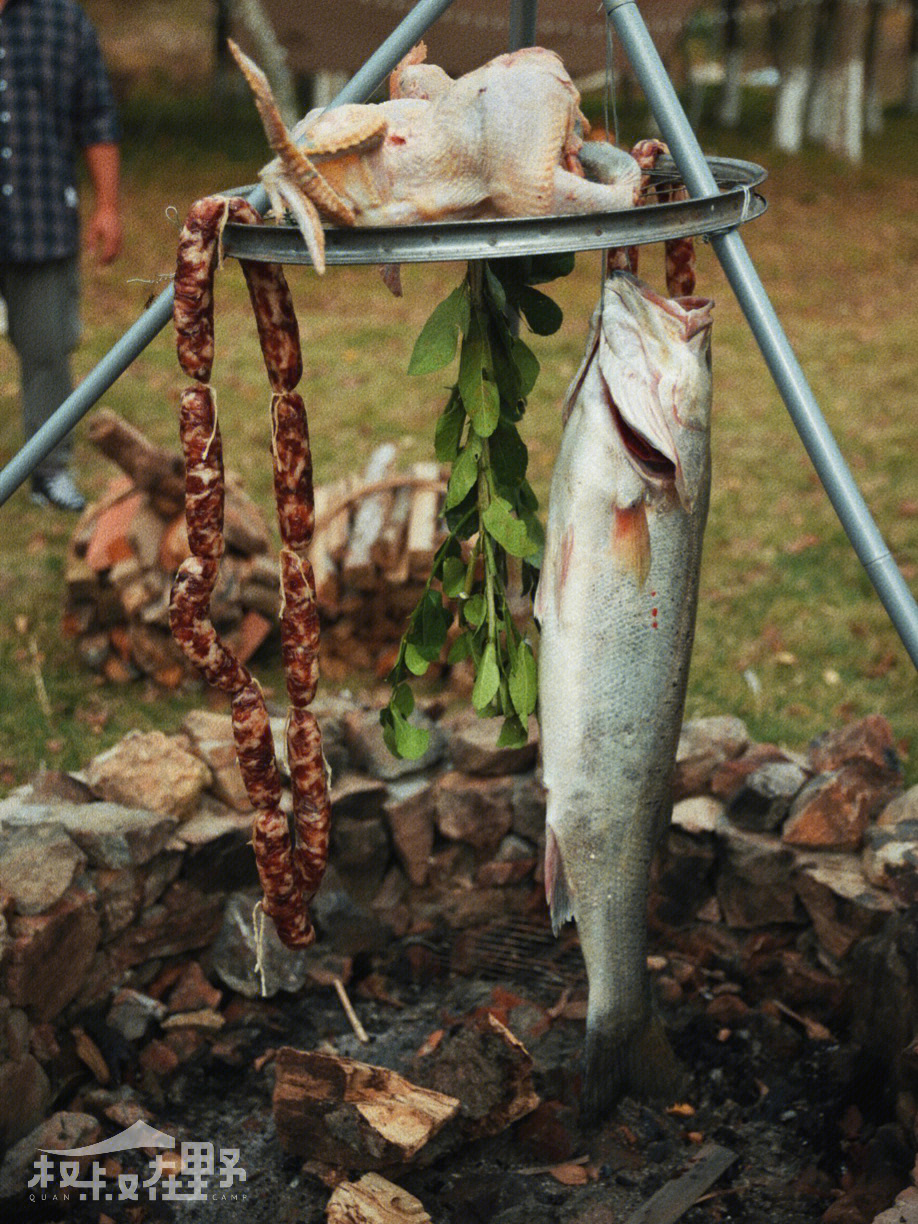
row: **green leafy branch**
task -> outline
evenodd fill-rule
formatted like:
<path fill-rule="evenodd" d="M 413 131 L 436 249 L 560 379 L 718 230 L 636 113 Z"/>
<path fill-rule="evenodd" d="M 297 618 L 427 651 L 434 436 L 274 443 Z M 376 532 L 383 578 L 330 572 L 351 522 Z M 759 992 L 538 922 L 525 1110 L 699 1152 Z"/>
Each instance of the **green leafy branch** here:
<path fill-rule="evenodd" d="M 544 541 L 537 500 L 527 480 L 528 450 L 517 428 L 540 369 L 537 359 L 510 322 L 523 317 L 533 332 L 545 336 L 557 330 L 563 318 L 559 306 L 533 286 L 571 272 L 573 255 L 469 264 L 464 282 L 436 307 L 417 339 L 408 368 L 410 374 L 426 374 L 442 369 L 459 356 L 457 377 L 435 429 L 435 457 L 451 467 L 444 507 L 448 535 L 434 559 L 423 593 L 411 616 L 390 676 L 393 696 L 380 714 L 386 744 L 395 755 L 415 759 L 427 749 L 429 733 L 409 721 L 415 703 L 409 679 L 421 676 L 442 656 L 458 605 L 458 629 L 447 654 L 448 664 L 471 658 L 476 675 L 471 700 L 479 715 L 505 718 L 498 743 L 509 747 L 525 743 L 537 698 L 536 663 L 531 644 L 516 627 L 507 598 L 509 558 L 520 566 L 523 595 L 532 594 L 537 582 Z"/>

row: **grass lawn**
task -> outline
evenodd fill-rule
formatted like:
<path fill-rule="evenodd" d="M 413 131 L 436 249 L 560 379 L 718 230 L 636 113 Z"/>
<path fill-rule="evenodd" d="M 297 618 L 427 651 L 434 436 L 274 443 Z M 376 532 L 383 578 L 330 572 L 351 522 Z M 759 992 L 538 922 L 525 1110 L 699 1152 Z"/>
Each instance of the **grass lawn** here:
<path fill-rule="evenodd" d="M 715 348 L 714 483 L 687 714 L 737 713 L 758 737 L 800 748 L 816 733 L 872 711 L 887 716 L 906 755 L 910 781 L 918 779 L 914 670 L 828 503 L 711 251 L 700 246 L 698 291 L 716 298 Z M 869 143 L 865 167 L 856 170 L 822 154 L 786 159 L 767 148 L 758 123 L 743 137 L 702 132 L 707 151 L 758 160 L 769 168 L 767 215 L 743 230 L 747 244 L 826 417 L 895 556 L 914 587 L 918 570 L 918 485 L 915 423 L 918 311 L 912 283 L 918 260 L 918 120 L 892 117 L 885 135 Z M 86 672 L 60 630 L 65 544 L 74 520 L 33 506 L 22 489 L 0 511 L 0 791 L 24 780 L 40 765 L 75 769 L 131 728 L 176 730 L 187 708 L 220 699 L 198 689 L 165 695 L 141 681 L 114 687 Z M 306 373 L 301 387 L 309 409 L 317 481 L 360 466 L 381 439 L 398 440 L 405 462 L 432 455 L 433 425 L 444 400 L 444 378 L 409 379 L 404 373 L 414 339 L 431 309 L 462 276 L 456 265 L 403 268 L 405 297 L 393 300 L 373 269 L 331 269 L 323 279 L 300 267 L 289 272 L 304 337 Z M 136 106 L 128 113 L 125 147 L 126 250 L 114 267 L 84 269 L 85 340 L 74 365 L 84 375 L 133 321 L 171 273 L 180 218 L 192 200 L 209 190 L 251 181 L 265 154 L 248 112 L 235 128 L 217 126 L 203 103 L 179 98 L 152 111 Z M 271 516 L 267 384 L 239 270 L 229 261 L 218 281 L 216 368 L 226 459 Z M 543 367 L 522 428 L 530 447 L 532 484 L 544 500 L 560 430 L 559 403 L 580 356 L 599 283 L 599 257 L 586 254 L 568 279 L 550 290 L 564 308 L 565 325 L 551 338 L 527 337 Z M 169 333 L 164 331 L 102 401 L 163 443 L 177 447 L 176 406 L 183 383 Z M 0 461 L 6 462 L 21 444 L 14 353 L 0 340 Z M 85 424 L 77 429 L 76 471 L 88 495 L 100 495 L 114 469 L 85 443 Z M 662 252 L 648 247 L 640 271 L 660 286 Z M 255 669 L 282 695 L 277 659 L 259 658 Z M 622 126 L 626 143 L 647 131 L 637 116 Z"/>

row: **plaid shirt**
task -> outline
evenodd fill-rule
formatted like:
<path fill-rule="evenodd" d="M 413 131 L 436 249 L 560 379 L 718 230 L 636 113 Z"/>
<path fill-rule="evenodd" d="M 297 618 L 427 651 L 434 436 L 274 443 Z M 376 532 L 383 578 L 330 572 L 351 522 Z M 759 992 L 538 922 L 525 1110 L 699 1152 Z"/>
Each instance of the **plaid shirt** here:
<path fill-rule="evenodd" d="M 0 12 L 0 261 L 19 262 L 41 261 L 71 256 L 78 250 L 79 236 L 75 166 L 77 150 L 91 145 L 118 141 L 119 131 L 114 102 L 94 30 L 84 12 L 71 0 L 8 0 Z"/>

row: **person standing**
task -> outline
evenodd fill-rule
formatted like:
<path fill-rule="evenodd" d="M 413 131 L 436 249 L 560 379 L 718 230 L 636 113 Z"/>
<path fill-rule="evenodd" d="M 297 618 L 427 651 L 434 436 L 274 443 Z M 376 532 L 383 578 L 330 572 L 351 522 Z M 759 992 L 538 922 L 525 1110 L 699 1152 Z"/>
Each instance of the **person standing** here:
<path fill-rule="evenodd" d="M 9 338 L 20 360 L 23 427 L 27 438 L 37 431 L 72 391 L 70 356 L 80 337 L 79 300 L 79 224 L 76 173 L 77 153 L 82 152 L 94 191 L 93 207 L 85 229 L 85 246 L 101 265 L 116 258 L 123 240 L 119 204 L 119 126 L 114 100 L 93 26 L 75 0 L 0 0 L 0 295 L 7 304 Z M 32 476 L 33 501 L 73 512 L 86 504 L 69 471 L 72 443 L 67 437 L 39 464 Z"/>

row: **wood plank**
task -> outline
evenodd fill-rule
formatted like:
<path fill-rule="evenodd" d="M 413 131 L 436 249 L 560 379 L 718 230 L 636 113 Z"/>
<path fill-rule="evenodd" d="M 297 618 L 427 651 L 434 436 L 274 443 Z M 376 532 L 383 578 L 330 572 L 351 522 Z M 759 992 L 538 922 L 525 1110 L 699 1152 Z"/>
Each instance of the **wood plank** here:
<path fill-rule="evenodd" d="M 737 1159 L 737 1154 L 721 1145 L 712 1142 L 701 1146 L 692 1164 L 686 1172 L 666 1183 L 651 1198 L 628 1217 L 624 1224 L 675 1224 Z"/>

